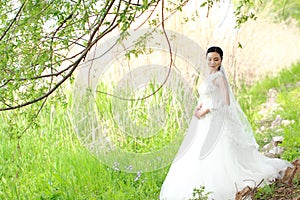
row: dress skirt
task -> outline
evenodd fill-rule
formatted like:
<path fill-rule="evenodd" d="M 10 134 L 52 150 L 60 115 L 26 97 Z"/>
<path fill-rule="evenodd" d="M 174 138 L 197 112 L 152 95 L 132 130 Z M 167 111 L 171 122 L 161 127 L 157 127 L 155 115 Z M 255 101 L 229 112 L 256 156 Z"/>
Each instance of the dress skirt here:
<path fill-rule="evenodd" d="M 234 200 L 235 194 L 246 186 L 254 187 L 263 180 L 263 185 L 269 183 L 275 179 L 282 177 L 283 173 L 287 167 L 291 166 L 290 162 L 275 158 L 270 158 L 263 156 L 258 150 L 256 145 L 246 143 L 248 140 L 244 134 L 241 126 L 229 115 L 221 120 L 215 117 L 221 114 L 218 112 L 214 112 L 199 120 L 193 116 L 192 122 L 195 128 L 188 130 L 186 138 L 194 138 L 189 141 L 189 146 L 183 151 L 179 151 L 171 166 L 161 189 L 160 196 L 160 200 L 183 200 L 192 199 L 192 193 L 195 188 L 205 187 L 205 191 L 209 193 L 209 199 L 220 200 Z M 200 152 L 202 148 L 208 140 L 207 139 L 208 134 L 211 134 L 211 128 L 216 126 L 220 127 L 218 136 L 214 136 L 214 143 L 206 156 L 201 156 Z"/>

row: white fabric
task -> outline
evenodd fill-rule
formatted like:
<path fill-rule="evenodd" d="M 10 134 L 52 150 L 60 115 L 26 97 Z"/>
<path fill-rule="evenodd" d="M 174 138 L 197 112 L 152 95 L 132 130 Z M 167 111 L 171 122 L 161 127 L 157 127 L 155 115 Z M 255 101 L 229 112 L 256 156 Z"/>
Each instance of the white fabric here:
<path fill-rule="evenodd" d="M 263 156 L 257 149 L 257 144 L 255 140 L 249 123 L 247 119 L 234 98 L 223 69 L 209 76 L 200 86 L 198 90 L 200 94 L 200 101 L 202 101 L 202 106 L 211 110 L 211 112 L 199 120 L 195 117 L 193 117 L 187 133 L 174 161 L 171 166 L 161 189 L 160 196 L 160 200 L 184 200 L 192 198 L 193 189 L 201 186 L 205 186 L 206 191 L 211 193 L 208 199 L 223 200 L 234 200 L 236 192 L 248 185 L 252 188 L 263 179 L 266 183 L 282 176 L 282 172 L 291 164 L 286 161 L 279 159 L 273 159 Z"/>

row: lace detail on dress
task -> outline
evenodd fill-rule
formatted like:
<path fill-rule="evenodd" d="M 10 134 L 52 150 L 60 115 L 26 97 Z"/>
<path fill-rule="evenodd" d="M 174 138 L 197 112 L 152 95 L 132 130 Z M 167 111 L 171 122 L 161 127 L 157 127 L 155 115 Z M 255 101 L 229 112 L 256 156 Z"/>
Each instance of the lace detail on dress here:
<path fill-rule="evenodd" d="M 221 72 L 217 72 L 213 74 L 212 74 L 199 86 L 198 91 L 200 96 L 200 100 L 202 103 L 202 107 L 205 108 L 209 108 L 211 112 L 227 107 L 228 105 L 225 98 L 227 92 L 229 91 L 226 91 L 221 87 L 217 84 L 217 81 L 224 78 L 224 76 Z M 226 85 L 222 87 L 227 87 L 227 85 Z"/>

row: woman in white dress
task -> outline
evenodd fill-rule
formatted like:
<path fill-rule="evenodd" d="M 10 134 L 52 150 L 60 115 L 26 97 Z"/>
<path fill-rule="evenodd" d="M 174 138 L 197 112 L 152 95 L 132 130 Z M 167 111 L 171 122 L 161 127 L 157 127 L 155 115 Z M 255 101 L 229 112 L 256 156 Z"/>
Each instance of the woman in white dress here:
<path fill-rule="evenodd" d="M 210 73 L 198 89 L 200 97 L 195 113 L 192 119 L 187 133 L 174 161 L 171 166 L 161 189 L 160 196 L 160 200 L 184 200 L 193 198 L 192 194 L 195 188 L 205 187 L 205 191 L 210 193 L 208 199 L 221 200 L 234 200 L 236 192 L 247 186 L 254 187 L 263 180 L 263 185 L 269 183 L 275 179 L 281 177 L 287 167 L 292 166 L 289 162 L 276 158 L 272 159 L 264 156 L 258 151 L 258 146 L 256 142 L 250 125 L 245 115 L 233 95 L 224 69 L 221 65 L 223 57 L 223 52 L 221 48 L 217 47 L 211 47 L 207 50 L 206 57 L 207 64 L 210 69 Z"/>

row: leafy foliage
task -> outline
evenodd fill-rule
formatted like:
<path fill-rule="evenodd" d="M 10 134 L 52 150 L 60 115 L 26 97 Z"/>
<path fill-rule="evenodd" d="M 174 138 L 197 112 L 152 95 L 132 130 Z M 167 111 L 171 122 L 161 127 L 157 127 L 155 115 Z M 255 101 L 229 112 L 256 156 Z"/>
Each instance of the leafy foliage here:
<path fill-rule="evenodd" d="M 143 4 L 134 4 L 124 1 L 98 1 L 94 0 L 84 1 L 4 1 L 0 2 L 1 7 L 0 12 L 0 53 L 1 57 L 0 70 L 3 71 L 0 78 L 1 82 L 0 86 L 1 96 L 0 110 L 7 110 L 17 108 L 31 104 L 46 98 L 58 88 L 62 84 L 71 77 L 73 72 L 84 59 L 86 55 L 95 44 L 107 34 L 115 29 L 119 30 L 121 34 L 127 31 L 131 24 L 135 19 L 137 15 L 142 15 L 145 11 L 159 2 L 158 0 L 147 1 L 143 1 Z"/>
<path fill-rule="evenodd" d="M 257 2 L 256 0 L 242 0 L 238 1 L 236 6 L 235 15 L 237 20 L 236 27 L 238 27 L 239 28 L 242 24 L 251 19 L 254 20 L 258 19 L 257 18 L 255 13 L 258 11 L 259 7 L 262 2 L 261 1 Z M 239 46 L 240 47 L 241 47 L 240 43 Z"/>
<path fill-rule="evenodd" d="M 205 188 L 206 187 L 202 186 L 200 188 L 196 188 L 193 190 L 193 194 L 191 195 L 194 197 L 189 200 L 207 200 L 209 199 L 208 196 L 211 192 L 206 192 Z"/>
<path fill-rule="evenodd" d="M 48 1 L 44 0 L 40 1 L 27 0 L 21 1 L 6 1 L 2 0 L 0 3 L 0 53 L 1 57 L 0 70 L 5 73 L 0 74 L 0 111 L 15 109 L 35 103 L 44 100 L 64 83 L 71 78 L 75 70 L 84 60 L 88 52 L 101 40 L 107 35 L 114 31 L 118 31 L 122 39 L 128 36 L 127 30 L 129 30 L 132 24 L 137 19 L 145 15 L 146 21 L 142 22 L 141 25 L 148 21 L 150 26 L 156 28 L 163 25 L 166 19 L 177 11 L 181 11 L 183 6 L 190 0 L 167 1 L 161 0 L 146 0 L 134 2 L 122 0 L 112 0 L 100 1 L 94 0 L 80 1 L 67 1 L 63 0 L 55 1 Z M 249 15 L 241 11 L 243 8 L 251 6 L 251 1 L 242 0 L 236 11 L 238 26 L 249 18 L 254 18 L 254 14 Z M 161 3 L 161 20 L 151 18 L 151 16 L 157 8 Z M 201 6 L 207 5 L 209 9 L 220 0 L 209 0 Z M 137 55 L 142 52 L 136 51 Z"/>

